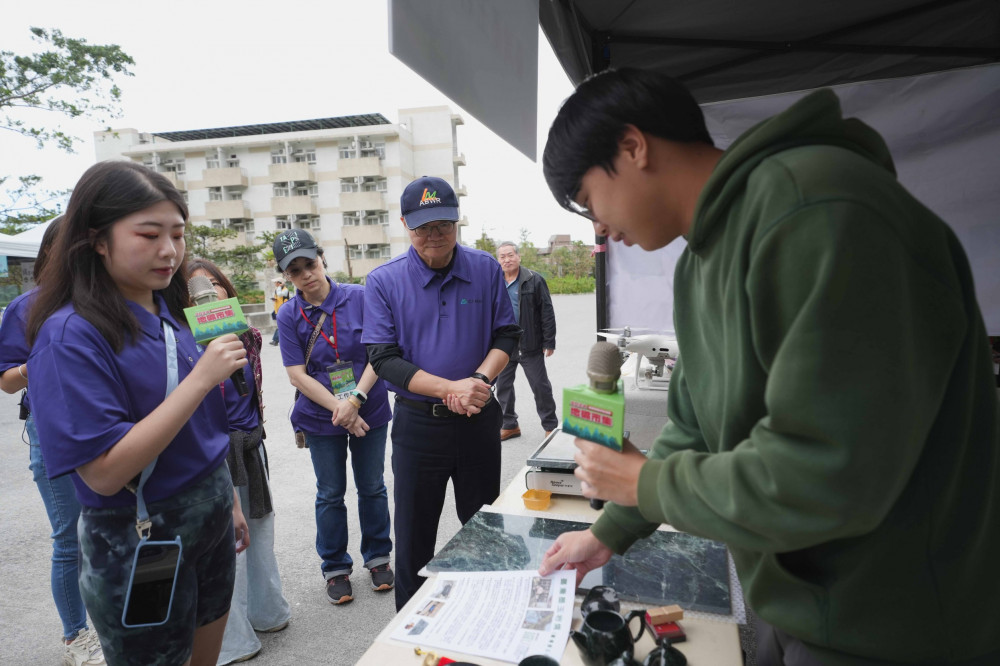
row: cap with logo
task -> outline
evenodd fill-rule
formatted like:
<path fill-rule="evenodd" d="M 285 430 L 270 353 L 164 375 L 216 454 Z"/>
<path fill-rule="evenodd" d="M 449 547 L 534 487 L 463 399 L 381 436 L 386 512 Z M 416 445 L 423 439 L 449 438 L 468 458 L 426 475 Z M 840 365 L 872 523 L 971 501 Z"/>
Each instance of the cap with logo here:
<path fill-rule="evenodd" d="M 401 212 L 408 229 L 415 229 L 427 223 L 440 220 L 457 222 L 459 218 L 459 209 L 457 196 L 451 186 L 444 179 L 433 177 L 424 176 L 411 182 L 403 191 L 400 201 Z"/>
<path fill-rule="evenodd" d="M 272 249 L 279 270 L 285 271 L 290 263 L 296 258 L 303 257 L 310 259 L 316 259 L 318 252 L 318 246 L 314 238 L 308 231 L 298 229 L 284 231 L 274 239 Z"/>

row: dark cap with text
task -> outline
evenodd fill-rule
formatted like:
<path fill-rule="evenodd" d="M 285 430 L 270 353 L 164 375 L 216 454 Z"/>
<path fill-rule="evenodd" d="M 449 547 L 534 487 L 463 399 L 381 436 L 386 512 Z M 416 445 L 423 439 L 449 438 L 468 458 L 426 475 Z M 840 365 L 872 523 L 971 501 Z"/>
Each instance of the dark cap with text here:
<path fill-rule="evenodd" d="M 310 233 L 302 229 L 286 230 L 278 235 L 273 242 L 273 254 L 279 270 L 284 271 L 295 258 L 304 257 L 311 260 L 316 258 L 318 253 L 318 245 Z"/>
<path fill-rule="evenodd" d="M 403 191 L 400 201 L 401 212 L 408 229 L 412 230 L 430 222 L 442 220 L 458 222 L 459 218 L 459 209 L 457 196 L 451 186 L 444 179 L 424 176 L 411 182 Z"/>

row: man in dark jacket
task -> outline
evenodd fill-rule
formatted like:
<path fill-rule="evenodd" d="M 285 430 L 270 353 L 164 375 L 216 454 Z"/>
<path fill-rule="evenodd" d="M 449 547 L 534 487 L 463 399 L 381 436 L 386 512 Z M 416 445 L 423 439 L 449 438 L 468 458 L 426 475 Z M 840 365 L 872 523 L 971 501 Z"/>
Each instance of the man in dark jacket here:
<path fill-rule="evenodd" d="M 496 379 L 497 397 L 503 409 L 503 420 L 500 437 L 502 442 L 521 435 L 515 408 L 514 380 L 518 364 L 522 365 L 530 387 L 534 395 L 537 412 L 547 436 L 558 425 L 551 385 L 547 373 L 544 359 L 554 353 L 556 328 L 555 317 L 547 284 L 541 275 L 520 266 L 521 261 L 516 245 L 511 242 L 504 242 L 497 248 L 497 258 L 502 268 L 516 319 L 523 331 L 518 350 L 511 355 L 510 361 Z"/>

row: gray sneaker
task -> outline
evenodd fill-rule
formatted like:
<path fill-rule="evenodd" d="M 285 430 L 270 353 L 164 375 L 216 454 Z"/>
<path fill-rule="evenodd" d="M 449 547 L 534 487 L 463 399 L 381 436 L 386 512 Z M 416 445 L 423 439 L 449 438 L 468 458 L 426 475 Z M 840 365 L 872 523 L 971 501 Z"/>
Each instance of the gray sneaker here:
<path fill-rule="evenodd" d="M 63 657 L 63 666 L 104 666 L 106 663 L 96 630 L 90 629 L 81 629 L 74 640 L 70 644 L 66 645 Z"/>
<path fill-rule="evenodd" d="M 387 563 L 370 568 L 372 588 L 376 591 L 387 591 L 392 589 L 394 584 L 394 575 L 388 563 Z"/>
<path fill-rule="evenodd" d="M 348 603 L 353 600 L 353 590 L 347 574 L 342 574 L 327 580 L 327 594 L 330 602 L 338 605 Z"/>

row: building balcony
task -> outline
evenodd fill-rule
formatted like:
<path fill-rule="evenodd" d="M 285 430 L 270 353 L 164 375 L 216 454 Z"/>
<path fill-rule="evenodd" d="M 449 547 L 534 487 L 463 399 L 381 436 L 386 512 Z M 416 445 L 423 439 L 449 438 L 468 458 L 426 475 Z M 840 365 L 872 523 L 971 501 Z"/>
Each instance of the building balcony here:
<path fill-rule="evenodd" d="M 350 261 L 351 271 L 354 277 L 358 277 L 367 275 L 373 269 L 385 263 L 389 259 L 351 259 Z"/>
<path fill-rule="evenodd" d="M 381 161 L 376 155 L 371 157 L 349 158 L 340 158 L 337 163 L 337 174 L 339 178 L 352 178 L 368 176 L 375 176 L 379 177 L 383 176 Z"/>
<path fill-rule="evenodd" d="M 176 189 L 180 191 L 187 191 L 185 179 L 183 176 L 179 176 L 175 171 L 162 171 L 160 174 L 167 178 Z"/>
<path fill-rule="evenodd" d="M 468 217 L 463 215 L 457 222 L 458 227 L 465 227 L 469 225 Z"/>
<path fill-rule="evenodd" d="M 237 167 L 226 167 L 224 168 L 207 168 L 202 171 L 202 178 L 204 187 L 248 187 L 248 176 L 245 168 Z"/>
<path fill-rule="evenodd" d="M 363 191 L 359 192 L 340 192 L 340 208 L 343 210 L 388 210 L 383 193 L 375 191 Z"/>
<path fill-rule="evenodd" d="M 208 201 L 205 205 L 205 212 L 207 218 L 214 219 L 237 219 L 252 218 L 249 206 L 247 202 L 242 200 L 227 200 L 225 201 Z"/>
<path fill-rule="evenodd" d="M 307 162 L 294 162 L 283 164 L 273 164 L 269 165 L 269 182 L 282 182 L 303 181 L 314 182 L 316 180 L 313 167 Z"/>
<path fill-rule="evenodd" d="M 271 202 L 272 214 L 276 216 L 301 215 L 318 215 L 318 211 L 315 198 L 308 196 L 291 196 L 287 197 L 272 197 Z"/>
<path fill-rule="evenodd" d="M 466 158 L 464 153 L 457 153 L 453 155 L 453 164 L 457 166 L 466 166 Z"/>
<path fill-rule="evenodd" d="M 344 226 L 341 231 L 342 237 L 347 244 L 354 245 L 388 244 L 390 240 L 386 229 L 386 225 L 374 224 L 375 225 Z"/>

